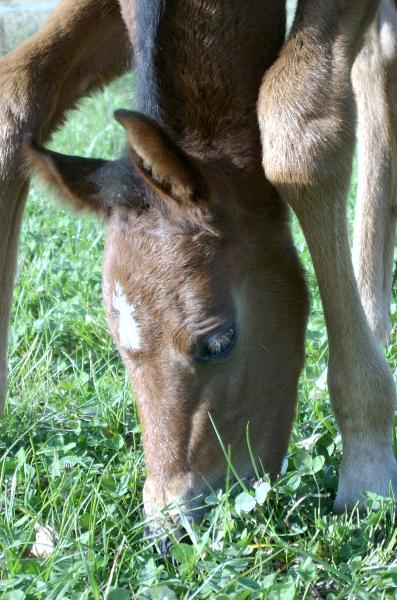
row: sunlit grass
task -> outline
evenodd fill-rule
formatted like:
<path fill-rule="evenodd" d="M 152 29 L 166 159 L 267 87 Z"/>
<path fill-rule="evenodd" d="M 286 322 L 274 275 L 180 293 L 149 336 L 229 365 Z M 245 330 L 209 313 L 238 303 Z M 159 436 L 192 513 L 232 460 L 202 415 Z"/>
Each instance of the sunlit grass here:
<path fill-rule="evenodd" d="M 305 243 L 295 224 L 296 240 L 312 290 L 312 310 L 307 339 L 307 363 L 300 382 L 298 415 L 283 476 L 271 487 L 263 473 L 262 487 L 245 490 L 231 481 L 231 492 L 210 494 L 206 500 L 210 510 L 202 526 L 192 531 L 193 545 L 173 543 L 168 563 L 158 553 L 155 546 L 143 538 L 142 487 L 145 476 L 139 425 L 128 380 L 107 331 L 101 297 L 101 269 L 104 227 L 96 219 L 66 210 L 49 194 L 34 185 L 29 199 L 22 236 L 10 348 L 10 395 L 0 429 L 0 597 L 11 599 L 99 599 L 109 592 L 108 599 L 149 598 L 289 599 L 316 598 L 379 599 L 397 597 L 396 534 L 393 527 L 393 509 L 368 496 L 368 507 L 379 508 L 362 518 L 357 514 L 336 517 L 331 513 L 342 449 L 331 412 L 324 377 L 327 359 L 327 340 L 318 292 Z M 60 151 L 91 156 L 115 157 L 123 150 L 123 133 L 112 117 L 112 110 L 133 103 L 133 82 L 131 77 L 116 83 L 98 97 L 85 101 L 54 140 L 53 147 Z M 54 533 L 54 552 L 46 559 L 30 555 L 36 526 L 49 526 Z M 396 343 L 388 351 L 392 367 L 396 368 Z"/>

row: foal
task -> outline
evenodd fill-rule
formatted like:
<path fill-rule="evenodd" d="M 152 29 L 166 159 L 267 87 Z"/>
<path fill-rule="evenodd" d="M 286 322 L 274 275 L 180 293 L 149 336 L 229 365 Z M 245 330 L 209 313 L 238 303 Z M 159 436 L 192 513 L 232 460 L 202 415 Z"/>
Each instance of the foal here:
<path fill-rule="evenodd" d="M 115 116 L 126 130 L 127 156 L 115 162 L 62 156 L 42 149 L 32 142 L 27 150 L 32 165 L 72 201 L 102 213 L 108 222 L 104 264 L 103 291 L 111 331 L 134 384 L 143 431 L 143 440 L 148 477 L 144 489 L 145 512 L 149 515 L 177 500 L 183 502 L 199 497 L 208 482 L 217 485 L 224 472 L 224 458 L 209 417 L 210 413 L 225 445 L 232 448 L 232 459 L 243 477 L 250 475 L 252 467 L 246 443 L 247 420 L 251 420 L 250 433 L 253 450 L 270 473 L 277 474 L 286 451 L 295 409 L 298 376 L 302 365 L 307 303 L 305 286 L 292 243 L 285 205 L 264 177 L 255 105 L 262 75 L 276 57 L 282 36 L 285 15 L 281 6 L 269 19 L 259 0 L 250 0 L 248 13 L 241 15 L 240 2 L 216 3 L 138 3 L 132 18 L 140 113 L 120 111 Z"/>
<path fill-rule="evenodd" d="M 39 147 L 77 98 L 121 72 L 127 63 L 128 43 L 119 9 L 113 1 L 64 0 L 41 33 L 0 63 L 0 76 L 5 82 L 5 106 L 2 113 L 1 183 L 4 241 L 0 257 L 5 288 L 2 328 L 6 332 L 18 226 L 26 193 L 25 172 L 16 170 L 20 135 L 24 130 L 34 132 L 24 146 L 32 166 L 76 205 L 98 211 L 107 221 L 103 290 L 111 332 L 133 380 L 143 427 L 143 440 L 148 475 L 144 491 L 145 510 L 149 516 L 173 502 L 181 504 L 198 497 L 208 482 L 215 485 L 224 475 L 224 461 L 209 416 L 209 412 L 242 477 L 252 474 L 246 442 L 246 425 L 249 420 L 252 450 L 271 474 L 277 474 L 286 451 L 295 410 L 299 372 L 303 363 L 308 296 L 291 238 L 285 200 L 295 209 L 309 244 L 320 285 L 330 342 L 329 382 L 331 398 L 342 435 L 344 451 L 336 508 L 353 507 L 366 489 L 386 495 L 397 482 L 397 472 L 392 447 L 394 384 L 362 309 L 352 269 L 347 236 L 345 201 L 353 151 L 354 101 L 349 75 L 369 25 L 378 36 L 377 1 L 301 0 L 291 35 L 284 47 L 285 5 L 261 0 L 119 1 L 131 43 L 138 76 L 139 113 L 119 111 L 116 117 L 126 131 L 126 157 L 115 161 L 63 156 Z M 260 86 L 259 111 L 265 172 L 255 107 Z"/>

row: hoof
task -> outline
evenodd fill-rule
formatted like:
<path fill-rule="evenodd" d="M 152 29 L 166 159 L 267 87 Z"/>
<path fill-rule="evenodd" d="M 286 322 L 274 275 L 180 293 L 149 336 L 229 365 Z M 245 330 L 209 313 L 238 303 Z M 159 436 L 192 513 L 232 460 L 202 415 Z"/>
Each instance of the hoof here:
<path fill-rule="evenodd" d="M 372 461 L 369 459 L 360 467 L 359 463 L 350 469 L 344 468 L 342 463 L 337 495 L 333 508 L 336 513 L 341 513 L 357 508 L 362 511 L 366 511 L 364 492 L 370 492 L 389 500 L 397 500 L 397 463 L 393 456 L 385 457 L 381 460 Z"/>

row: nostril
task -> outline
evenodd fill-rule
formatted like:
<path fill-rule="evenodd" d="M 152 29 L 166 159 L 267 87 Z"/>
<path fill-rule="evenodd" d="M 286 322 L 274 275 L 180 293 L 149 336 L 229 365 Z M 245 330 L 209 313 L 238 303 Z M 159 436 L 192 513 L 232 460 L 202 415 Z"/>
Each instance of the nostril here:
<path fill-rule="evenodd" d="M 172 558 L 170 550 L 172 545 L 180 543 L 191 545 L 192 541 L 186 530 L 182 527 L 180 527 L 174 531 L 171 535 L 166 535 L 165 534 L 163 538 L 159 538 L 157 531 L 157 536 L 149 526 L 145 526 L 144 531 L 144 538 L 151 539 L 152 543 L 156 548 L 158 552 L 168 560 Z"/>
<path fill-rule="evenodd" d="M 172 542 L 171 540 L 168 536 L 161 540 L 157 543 L 160 554 L 164 556 L 167 560 L 171 558 L 171 555 L 170 550 Z"/>
<path fill-rule="evenodd" d="M 149 526 L 145 526 L 144 529 L 144 539 L 149 538 L 152 536 L 151 530 Z"/>
<path fill-rule="evenodd" d="M 148 540 L 151 545 L 154 545 L 158 553 L 165 557 L 165 558 L 169 559 L 171 558 L 170 549 L 172 541 L 168 535 L 166 535 L 162 538 L 159 538 L 159 531 L 155 532 L 150 526 L 144 526 L 144 538 Z"/>
<path fill-rule="evenodd" d="M 173 533 L 171 537 L 167 536 L 157 542 L 156 546 L 157 546 L 160 553 L 168 560 L 172 558 L 171 551 L 171 547 L 173 544 L 177 544 L 181 543 L 185 544 L 192 545 L 192 541 L 186 530 L 182 526 L 175 531 Z"/>

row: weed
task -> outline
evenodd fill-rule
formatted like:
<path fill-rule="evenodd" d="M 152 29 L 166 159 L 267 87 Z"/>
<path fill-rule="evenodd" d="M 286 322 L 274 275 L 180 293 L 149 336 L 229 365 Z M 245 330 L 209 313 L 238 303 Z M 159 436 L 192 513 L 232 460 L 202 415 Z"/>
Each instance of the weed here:
<path fill-rule="evenodd" d="M 110 600 L 195 598 L 288 600 L 316 598 L 364 600 L 397 597 L 396 536 L 393 507 L 370 494 L 367 498 L 368 513 L 336 516 L 331 513 L 341 455 L 341 444 L 330 408 L 326 385 L 327 339 L 315 277 L 303 237 L 294 223 L 296 242 L 308 274 L 312 292 L 312 308 L 307 341 L 307 362 L 300 384 L 298 414 L 282 476 L 272 485 L 258 465 L 256 485 L 243 485 L 231 479 L 226 492 L 215 490 L 204 500 L 209 509 L 202 524 L 191 529 L 192 545 L 172 541 L 169 562 L 159 555 L 153 540 L 143 537 L 142 488 L 145 474 L 139 424 L 127 378 L 109 336 L 101 301 L 101 259 L 103 247 L 103 226 L 90 216 L 74 215 L 55 204 L 50 193 L 32 187 L 23 228 L 10 348 L 10 392 L 6 412 L 0 423 L 0 597 L 9 600 L 106 599 Z M 112 119 L 113 108 L 131 105 L 132 76 L 114 84 L 102 94 L 86 101 L 54 139 L 54 149 L 68 153 L 112 157 L 121 154 L 124 142 L 121 129 Z M 392 368 L 396 370 L 397 343 L 387 351 Z M 40 532 L 42 546 L 33 545 Z"/>

